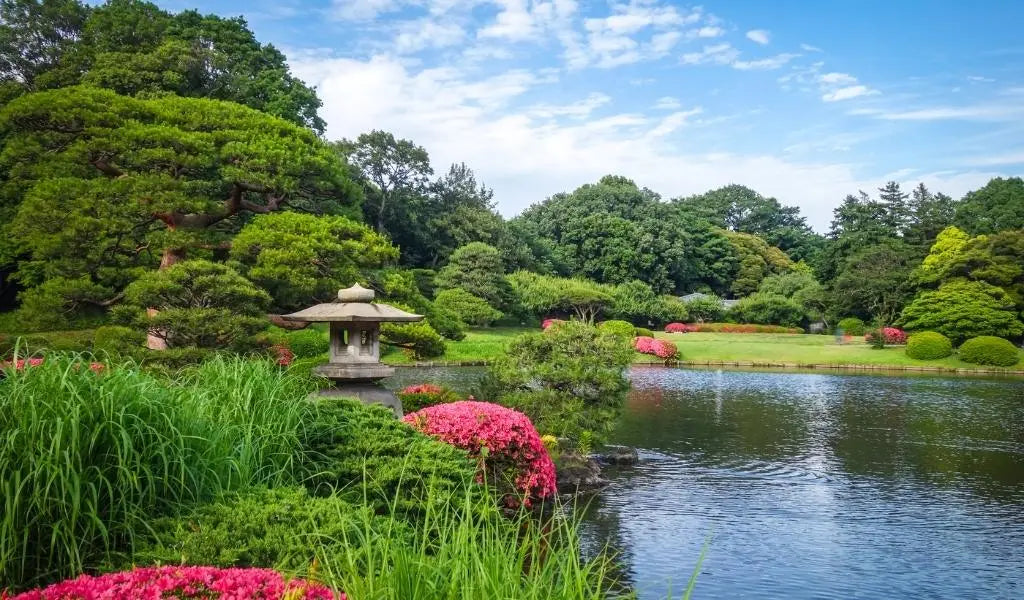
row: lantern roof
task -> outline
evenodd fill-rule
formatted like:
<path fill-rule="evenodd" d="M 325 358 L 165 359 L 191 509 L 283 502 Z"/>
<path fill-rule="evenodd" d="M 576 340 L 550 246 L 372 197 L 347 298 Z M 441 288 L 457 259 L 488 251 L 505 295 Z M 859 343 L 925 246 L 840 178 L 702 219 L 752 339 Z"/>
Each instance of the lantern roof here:
<path fill-rule="evenodd" d="M 424 316 L 406 312 L 386 304 L 373 302 L 375 295 L 374 291 L 356 284 L 349 288 L 339 290 L 337 301 L 319 304 L 281 317 L 286 320 L 305 322 L 413 322 L 422 320 Z"/>

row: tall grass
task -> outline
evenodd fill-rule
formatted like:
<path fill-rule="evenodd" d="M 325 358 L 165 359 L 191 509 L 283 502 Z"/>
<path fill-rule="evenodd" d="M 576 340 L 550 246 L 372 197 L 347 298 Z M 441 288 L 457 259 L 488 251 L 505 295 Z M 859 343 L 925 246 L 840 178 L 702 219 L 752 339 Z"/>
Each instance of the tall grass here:
<path fill-rule="evenodd" d="M 130 548 L 153 515 L 172 513 L 182 507 L 214 497 L 221 492 L 257 484 L 276 484 L 289 479 L 299 436 L 304 385 L 300 380 L 283 377 L 268 363 L 218 358 L 182 375 L 178 381 L 159 380 L 129 364 L 96 374 L 86 367 L 91 357 L 70 355 L 48 355 L 45 364 L 18 372 L 9 369 L 0 384 L 0 492 L 4 496 L 0 521 L 0 581 L 11 585 L 41 582 L 74 575 L 118 549 Z"/>

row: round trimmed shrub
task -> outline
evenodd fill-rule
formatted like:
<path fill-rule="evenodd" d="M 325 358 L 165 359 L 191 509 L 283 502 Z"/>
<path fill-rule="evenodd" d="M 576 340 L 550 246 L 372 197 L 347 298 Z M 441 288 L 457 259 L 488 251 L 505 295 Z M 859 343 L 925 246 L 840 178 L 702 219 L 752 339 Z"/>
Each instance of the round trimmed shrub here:
<path fill-rule="evenodd" d="M 925 360 L 938 359 L 947 357 L 952 354 L 952 342 L 945 336 L 936 332 L 927 331 L 912 334 L 908 340 L 906 348 L 906 355 L 913 359 Z"/>
<path fill-rule="evenodd" d="M 627 321 L 619 320 L 608 320 L 598 324 L 598 328 L 600 331 L 631 338 L 635 335 L 636 327 Z"/>
<path fill-rule="evenodd" d="M 866 326 L 863 320 L 855 317 L 849 317 L 840 320 L 837 326 L 847 335 L 856 336 L 866 335 Z"/>
<path fill-rule="evenodd" d="M 1018 349 L 1008 340 L 993 336 L 979 336 L 968 340 L 959 348 L 959 358 L 965 362 L 976 364 L 1007 367 L 1014 366 L 1019 360 Z"/>
<path fill-rule="evenodd" d="M 638 337 L 654 337 L 653 331 L 647 328 L 639 327 L 634 328 L 634 335 Z"/>
<path fill-rule="evenodd" d="M 287 334 L 287 345 L 296 358 L 312 358 L 328 352 L 329 348 L 329 341 L 327 336 L 316 329 L 310 328 L 300 330 Z"/>

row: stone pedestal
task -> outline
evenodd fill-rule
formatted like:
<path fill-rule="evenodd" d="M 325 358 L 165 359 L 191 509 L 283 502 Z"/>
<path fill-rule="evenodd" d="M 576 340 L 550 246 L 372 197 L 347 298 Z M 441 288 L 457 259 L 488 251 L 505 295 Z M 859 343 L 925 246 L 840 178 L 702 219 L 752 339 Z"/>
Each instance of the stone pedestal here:
<path fill-rule="evenodd" d="M 404 415 L 400 400 L 393 393 L 382 386 L 371 383 L 341 383 L 335 386 L 320 390 L 317 395 L 321 397 L 332 398 L 355 398 L 366 404 L 379 404 L 392 410 L 397 419 L 401 419 Z"/>

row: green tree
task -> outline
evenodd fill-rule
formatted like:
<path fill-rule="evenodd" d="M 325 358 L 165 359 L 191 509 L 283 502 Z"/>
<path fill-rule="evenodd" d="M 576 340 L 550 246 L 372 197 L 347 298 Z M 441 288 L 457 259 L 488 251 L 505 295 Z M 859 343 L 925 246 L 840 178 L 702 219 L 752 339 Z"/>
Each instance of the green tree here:
<path fill-rule="evenodd" d="M 502 226 L 502 218 L 496 211 L 492 190 L 477 182 L 473 171 L 464 164 L 452 164 L 446 174 L 430 185 L 425 208 L 424 226 L 417 229 L 423 262 L 432 267 L 445 263 L 456 249 L 472 242 L 494 243 Z"/>
<path fill-rule="evenodd" d="M 805 311 L 801 305 L 789 298 L 780 295 L 756 293 L 738 301 L 729 311 L 730 316 L 738 322 L 796 327 L 801 326 L 806 317 Z"/>
<path fill-rule="evenodd" d="M 501 312 L 489 305 L 487 301 L 461 288 L 446 289 L 438 294 L 434 302 L 435 306 L 451 313 L 464 323 L 475 326 L 488 326 L 503 316 Z"/>
<path fill-rule="evenodd" d="M 685 302 L 685 306 L 689 314 L 689 318 L 697 322 L 713 322 L 721 320 L 725 313 L 725 309 L 720 298 L 716 296 L 707 295 L 694 298 Z"/>
<path fill-rule="evenodd" d="M 81 36 L 89 12 L 88 7 L 75 0 L 1 0 L 0 5 L 0 82 L 0 86 L 9 86 L 11 97 L 22 90 L 30 91 L 37 89 L 36 81 L 39 76 L 55 68 L 65 54 L 77 44 Z"/>
<path fill-rule="evenodd" d="M 927 246 L 933 243 L 940 232 L 953 223 L 955 215 L 956 203 L 952 198 L 942 193 L 932 194 L 922 182 L 912 191 L 909 206 L 911 217 L 911 221 L 904 235 L 906 242 L 920 246 Z"/>
<path fill-rule="evenodd" d="M 1024 229 L 1024 179 L 1018 177 L 1004 178 L 998 177 L 991 180 L 982 188 L 967 193 L 957 207 L 955 221 L 957 225 L 973 234 L 993 233 L 1009 229 Z"/>
<path fill-rule="evenodd" d="M 428 178 L 433 173 L 427 151 L 409 140 L 395 138 L 393 134 L 383 131 L 376 130 L 360 135 L 354 142 L 343 140 L 335 145 L 360 172 L 367 189 L 364 210 L 367 221 L 374 224 L 378 232 L 394 235 L 395 224 L 403 218 L 408 209 L 405 205 L 411 202 L 420 200 L 424 193 Z"/>
<path fill-rule="evenodd" d="M 283 311 L 293 311 L 315 302 L 329 302 L 335 298 L 338 290 L 367 279 L 368 273 L 394 263 L 398 257 L 398 250 L 384 237 L 363 224 L 339 216 L 317 216 L 292 211 L 257 216 L 232 239 L 230 256 L 241 273 L 270 293 L 274 301 L 274 308 Z"/>
<path fill-rule="evenodd" d="M 24 95 L 0 110 L 0 126 L 6 130 L 0 162 L 4 175 L 0 213 L 10 218 L 4 232 L 17 248 L 18 279 L 29 288 L 55 278 L 70 280 L 84 277 L 114 294 L 142 271 L 160 265 L 165 268 L 186 258 L 189 252 L 207 253 L 222 247 L 247 213 L 262 214 L 293 207 L 316 212 L 344 207 L 353 212 L 359 204 L 359 190 L 344 174 L 334 153 L 309 130 L 234 103 L 167 96 L 143 100 L 93 88 L 73 87 Z"/>
<path fill-rule="evenodd" d="M 761 282 L 766 276 L 790 271 L 795 267 L 792 261 L 787 255 L 777 248 L 771 247 L 762 239 L 754 235 L 737 232 L 727 232 L 726 236 L 740 260 L 731 288 L 734 295 L 743 296 L 756 292 Z"/>
<path fill-rule="evenodd" d="M 831 312 L 835 314 L 852 314 L 876 320 L 883 326 L 891 324 L 911 294 L 910 276 L 912 269 L 912 260 L 909 249 L 899 241 L 865 248 L 849 258 L 833 283 Z"/>
<path fill-rule="evenodd" d="M 435 281 L 438 290 L 461 288 L 478 297 L 482 298 L 490 305 L 500 310 L 508 306 L 511 298 L 510 289 L 504 275 L 503 262 L 500 254 L 496 248 L 481 242 L 473 242 L 456 250 L 451 256 L 449 263 L 439 272 Z"/>
<path fill-rule="evenodd" d="M 686 321 L 689 315 L 685 305 L 676 298 L 668 296 L 660 296 L 648 285 L 638 280 L 616 285 L 611 289 L 612 307 L 609 312 L 616 318 L 644 326 L 677 321 Z"/>
<path fill-rule="evenodd" d="M 115 311 L 118 319 L 163 340 L 169 348 L 187 347 L 214 348 L 232 347 L 243 349 L 248 338 L 266 326 L 264 313 L 271 300 L 268 295 L 229 267 L 203 260 L 192 260 L 178 263 L 162 271 L 146 273 L 126 288 L 123 302 Z"/>
<path fill-rule="evenodd" d="M 904 327 L 913 331 L 932 330 L 943 334 L 958 344 L 969 338 L 984 335 L 1007 337 L 1020 337 L 1024 332 L 1024 328 L 1014 308 L 1014 302 L 1003 289 L 981 281 L 970 281 L 955 279 L 942 284 L 938 289 L 921 292 L 902 312 L 901 322 Z"/>
<path fill-rule="evenodd" d="M 939 235 L 929 254 L 915 273 L 916 279 L 922 286 L 933 287 L 947 281 L 960 278 L 975 281 L 982 281 L 1001 288 L 1011 297 L 1019 310 L 1024 308 L 1024 230 L 1008 230 L 989 235 L 984 234 L 972 238 L 956 227 L 949 227 Z"/>
<path fill-rule="evenodd" d="M 614 300 L 610 287 L 580 278 L 561 278 L 541 275 L 524 271 L 519 271 L 507 277 L 515 296 L 517 305 L 534 317 L 557 315 L 572 315 L 585 322 L 593 323 L 598 316 L 611 310 Z"/>
<path fill-rule="evenodd" d="M 812 320 L 822 319 L 827 327 L 829 320 L 828 313 L 828 300 L 826 290 L 810 273 L 794 271 L 790 273 L 770 276 L 761 281 L 758 291 L 758 295 L 778 295 L 792 300 L 802 308 L 807 319 Z"/>
<path fill-rule="evenodd" d="M 894 181 L 888 181 L 886 185 L 879 189 L 879 200 L 886 212 L 885 226 L 900 235 L 906 232 L 911 222 L 911 209 L 907 199 L 911 196 L 902 191 L 900 184 Z"/>

